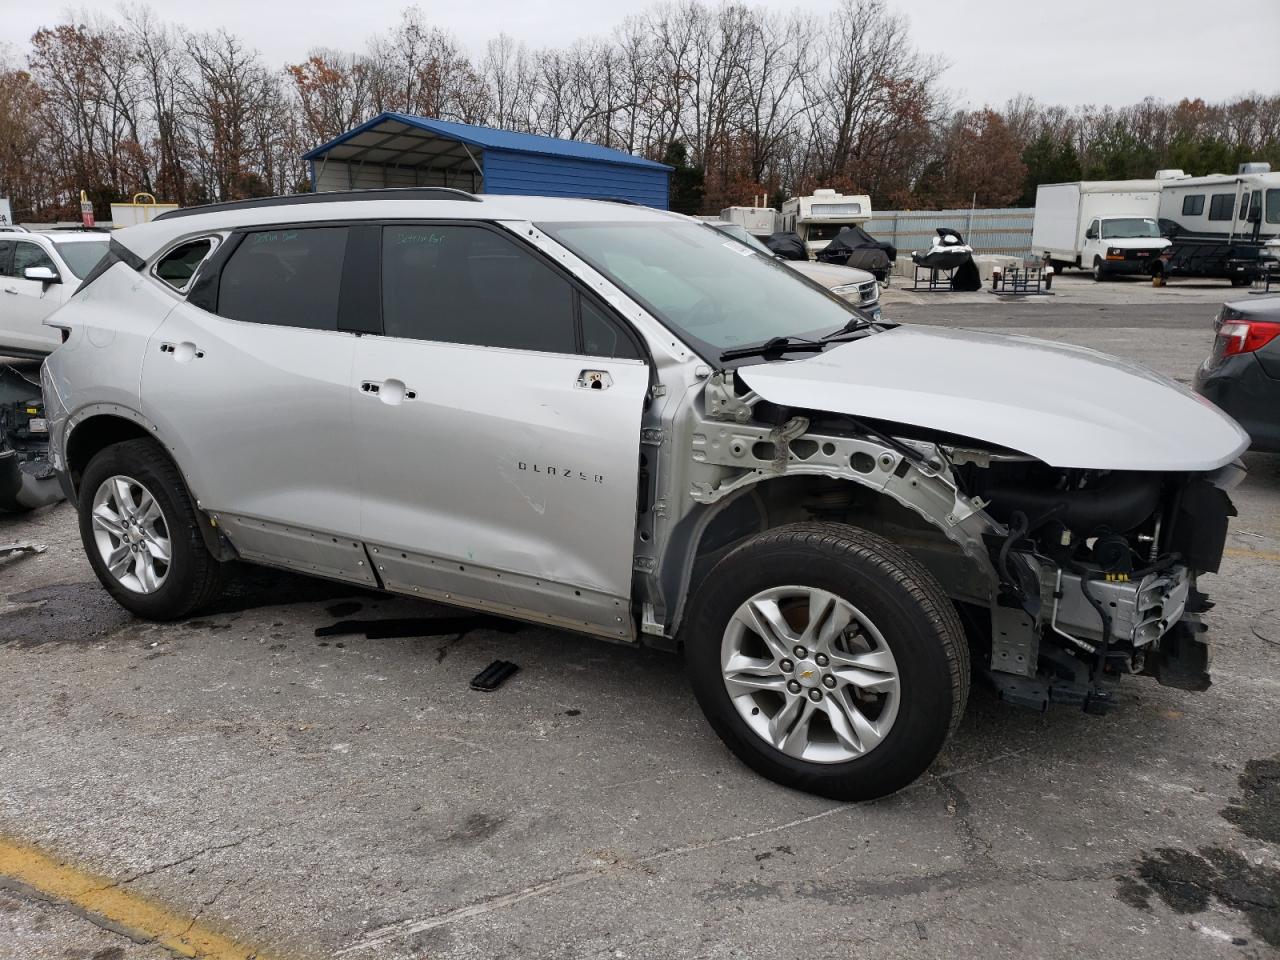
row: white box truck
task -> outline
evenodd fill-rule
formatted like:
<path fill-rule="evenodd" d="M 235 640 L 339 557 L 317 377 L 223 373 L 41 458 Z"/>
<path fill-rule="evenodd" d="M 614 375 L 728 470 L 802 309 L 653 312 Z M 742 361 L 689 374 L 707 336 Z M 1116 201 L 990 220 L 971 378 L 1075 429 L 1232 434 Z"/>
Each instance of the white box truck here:
<path fill-rule="evenodd" d="M 1121 273 L 1151 273 L 1171 243 L 1160 235 L 1158 218 L 1162 183 L 1156 180 L 1130 180 L 1045 184 L 1038 186 L 1032 234 L 1032 249 L 1058 271 L 1072 266 L 1090 270 L 1097 281 Z"/>

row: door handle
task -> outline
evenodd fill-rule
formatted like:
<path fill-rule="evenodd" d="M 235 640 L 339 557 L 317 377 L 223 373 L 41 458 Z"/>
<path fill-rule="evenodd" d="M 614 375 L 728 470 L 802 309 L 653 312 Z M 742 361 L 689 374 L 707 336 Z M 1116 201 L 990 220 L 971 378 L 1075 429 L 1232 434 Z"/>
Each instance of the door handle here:
<path fill-rule="evenodd" d="M 179 343 L 163 342 L 160 346 L 161 353 L 170 354 L 180 363 L 185 363 L 195 359 L 200 359 L 205 356 L 205 352 L 193 343 L 188 341 Z"/>
<path fill-rule="evenodd" d="M 580 373 L 576 383 L 577 388 L 589 390 L 603 390 L 612 387 L 612 378 L 608 371 L 583 369 Z"/>
<path fill-rule="evenodd" d="M 417 391 L 406 386 L 403 381 L 396 379 L 390 379 L 383 381 L 361 381 L 360 390 L 367 395 L 378 398 L 388 405 L 396 405 L 402 402 L 416 399 Z"/>
<path fill-rule="evenodd" d="M 20 292 L 15 288 L 11 287 L 7 287 L 3 289 L 5 293 L 10 294 L 16 295 Z"/>

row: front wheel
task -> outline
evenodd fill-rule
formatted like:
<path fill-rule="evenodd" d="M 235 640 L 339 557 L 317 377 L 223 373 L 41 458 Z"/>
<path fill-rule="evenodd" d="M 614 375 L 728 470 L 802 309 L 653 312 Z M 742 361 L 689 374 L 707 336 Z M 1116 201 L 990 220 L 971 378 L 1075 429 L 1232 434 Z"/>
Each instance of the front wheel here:
<path fill-rule="evenodd" d="M 195 510 L 178 469 L 155 443 L 140 438 L 106 447 L 92 458 L 81 477 L 78 506 L 81 537 L 91 565 L 103 586 L 122 606 L 138 616 L 154 620 L 179 619 L 208 604 L 220 591 L 222 565 L 210 554 L 201 535 Z"/>
<path fill-rule="evenodd" d="M 932 576 L 907 553 L 879 536 L 841 524 L 804 523 L 780 527 L 755 536 L 729 554 L 710 572 L 695 597 L 685 631 L 686 657 L 695 693 L 714 730 L 739 758 L 764 776 L 785 785 L 842 800 L 863 800 L 884 796 L 912 782 L 928 768 L 963 714 L 969 685 L 969 651 L 953 605 Z"/>
<path fill-rule="evenodd" d="M 1101 258 L 1095 257 L 1093 262 L 1092 273 L 1093 280 L 1096 282 L 1103 282 L 1105 279 L 1105 274 L 1103 270 Z"/>

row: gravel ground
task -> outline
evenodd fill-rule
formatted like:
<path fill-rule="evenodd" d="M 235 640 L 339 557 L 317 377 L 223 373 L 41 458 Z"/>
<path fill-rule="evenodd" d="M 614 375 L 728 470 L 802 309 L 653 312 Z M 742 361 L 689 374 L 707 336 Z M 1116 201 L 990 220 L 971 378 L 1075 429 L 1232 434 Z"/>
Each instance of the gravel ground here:
<path fill-rule="evenodd" d="M 1117 710 L 1101 719 L 1062 706 L 1043 715 L 1005 706 L 978 686 L 961 727 L 927 777 L 893 797 L 864 805 L 841 805 L 771 785 L 738 765 L 705 726 L 674 656 L 606 644 L 542 628 L 468 624 L 455 610 L 249 569 L 213 612 L 182 624 L 154 625 L 131 619 L 99 589 L 82 554 L 72 510 L 64 504 L 28 517 L 0 517 L 0 539 L 43 543 L 46 552 L 0 569 L 0 842 L 31 844 L 120 890 L 271 955 L 293 958 L 894 957 L 1266 957 L 1280 944 L 1280 458 L 1250 455 L 1222 572 L 1201 582 L 1213 597 L 1214 687 L 1193 695 L 1132 677 L 1119 685 Z M 1058 338 L 1130 357 L 1186 382 L 1209 347 L 1211 311 L 1228 293 L 1224 285 L 1096 284 L 1067 275 L 1054 298 L 1001 302 L 988 294 L 930 297 L 888 290 L 885 311 L 892 318 Z M 0 880 L 0 957 L 16 960 L 150 960 L 167 952 L 106 928 L 72 896 L 48 899 Z M 337 620 L 432 617 L 415 638 L 316 635 Z M 495 694 L 472 693 L 466 681 L 496 657 L 518 661 L 522 670 Z"/>

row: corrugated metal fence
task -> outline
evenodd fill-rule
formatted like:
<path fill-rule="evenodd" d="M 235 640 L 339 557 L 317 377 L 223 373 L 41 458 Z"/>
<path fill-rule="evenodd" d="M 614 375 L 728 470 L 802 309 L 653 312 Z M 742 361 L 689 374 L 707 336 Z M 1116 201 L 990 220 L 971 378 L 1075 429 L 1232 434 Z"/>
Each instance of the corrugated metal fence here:
<path fill-rule="evenodd" d="M 1031 253 L 1031 238 L 1034 208 L 979 208 L 973 209 L 877 211 L 864 228 L 876 239 L 891 242 L 898 248 L 900 258 L 908 258 L 912 251 L 928 249 L 938 227 L 946 227 L 958 231 L 976 252 L 1020 256 Z"/>

